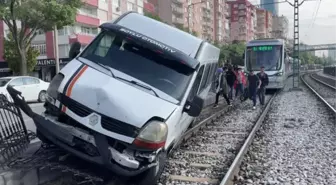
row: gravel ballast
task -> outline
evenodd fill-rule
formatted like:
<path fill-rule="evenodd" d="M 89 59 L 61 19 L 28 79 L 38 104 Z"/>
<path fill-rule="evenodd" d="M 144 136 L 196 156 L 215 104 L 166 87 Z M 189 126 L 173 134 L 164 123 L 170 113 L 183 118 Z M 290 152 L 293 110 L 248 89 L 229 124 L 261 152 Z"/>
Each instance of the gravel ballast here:
<path fill-rule="evenodd" d="M 256 184 L 274 184 L 289 185 L 293 184 L 330 185 L 336 184 L 336 143 L 335 118 L 331 112 L 327 110 L 324 104 L 317 99 L 307 88 L 300 86 L 304 91 L 294 91 L 284 92 L 277 97 L 261 129 L 257 134 L 255 139 L 244 159 L 241 166 L 240 172 L 235 184 L 240 185 L 244 184 L 249 185 Z"/>
<path fill-rule="evenodd" d="M 186 143 L 181 144 L 180 148 L 173 152 L 165 169 L 160 182 L 161 185 L 181 185 L 192 184 L 196 185 L 205 184 L 212 184 L 213 180 L 218 180 L 218 184 L 223 177 L 224 177 L 226 172 L 239 150 L 262 111 L 262 108 L 258 102 L 256 110 L 252 110 L 252 102 L 248 100 L 236 106 L 237 108 L 228 112 L 212 123 L 210 123 L 192 137 L 188 139 Z M 187 180 L 177 180 L 170 177 L 174 175 L 192 178 L 206 178 L 210 181 L 195 182 L 191 182 Z M 200 164 L 208 167 L 193 167 L 192 164 Z M 268 101 L 271 95 L 266 95 L 266 101 Z M 204 155 L 200 155 L 199 153 L 208 153 Z"/>

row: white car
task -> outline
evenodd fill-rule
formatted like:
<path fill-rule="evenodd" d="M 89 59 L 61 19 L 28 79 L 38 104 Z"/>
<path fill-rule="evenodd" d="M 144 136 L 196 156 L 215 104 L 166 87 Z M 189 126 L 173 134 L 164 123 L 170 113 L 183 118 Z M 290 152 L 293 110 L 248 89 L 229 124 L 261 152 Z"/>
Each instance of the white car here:
<path fill-rule="evenodd" d="M 17 90 L 21 92 L 26 101 L 30 102 L 35 101 L 44 102 L 46 99 L 46 91 L 49 86 L 49 83 L 39 79 L 35 77 L 25 76 L 13 76 L 9 77 L 6 77 L 0 78 L 0 99 L 6 98 L 7 99 L 11 99 L 9 94 L 6 89 L 8 85 L 12 86 Z"/>

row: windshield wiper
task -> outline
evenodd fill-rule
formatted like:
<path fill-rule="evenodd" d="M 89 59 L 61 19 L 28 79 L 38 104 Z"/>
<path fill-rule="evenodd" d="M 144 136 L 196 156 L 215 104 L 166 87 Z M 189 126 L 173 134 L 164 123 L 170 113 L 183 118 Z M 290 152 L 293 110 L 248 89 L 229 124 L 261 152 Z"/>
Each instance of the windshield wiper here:
<path fill-rule="evenodd" d="M 112 69 L 108 66 L 100 63 L 96 63 L 106 69 L 110 72 L 112 77 L 115 78 L 115 74 L 114 76 Z"/>
<path fill-rule="evenodd" d="M 148 86 L 133 80 L 128 80 L 120 77 L 116 77 L 114 78 L 119 79 L 130 83 L 141 87 L 148 90 L 153 92 L 155 96 L 160 98 L 158 94 L 157 94 L 155 90 Z"/>

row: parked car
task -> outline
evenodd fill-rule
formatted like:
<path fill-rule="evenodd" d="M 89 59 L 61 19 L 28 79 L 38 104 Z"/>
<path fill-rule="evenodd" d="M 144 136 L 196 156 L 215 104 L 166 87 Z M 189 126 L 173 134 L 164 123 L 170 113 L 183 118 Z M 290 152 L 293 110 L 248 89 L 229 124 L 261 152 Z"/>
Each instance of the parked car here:
<path fill-rule="evenodd" d="M 9 85 L 13 86 L 16 90 L 20 91 L 27 102 L 38 101 L 43 103 L 46 99 L 46 92 L 49 85 L 49 83 L 39 79 L 35 77 L 25 76 L 12 76 L 10 77 L 6 77 L 0 78 L 0 99 L 11 99 L 6 89 L 8 85 Z"/>

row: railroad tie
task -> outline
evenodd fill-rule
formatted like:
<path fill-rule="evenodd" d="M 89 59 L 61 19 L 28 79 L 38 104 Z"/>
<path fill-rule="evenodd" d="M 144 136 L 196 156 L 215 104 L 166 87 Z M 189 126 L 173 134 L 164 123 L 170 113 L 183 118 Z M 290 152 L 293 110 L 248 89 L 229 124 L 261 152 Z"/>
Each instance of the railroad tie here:
<path fill-rule="evenodd" d="M 220 181 L 217 179 L 205 178 L 191 177 L 176 175 L 170 175 L 170 179 L 173 180 L 183 181 L 188 182 L 196 182 L 203 183 L 207 182 L 209 184 L 219 184 Z"/>

